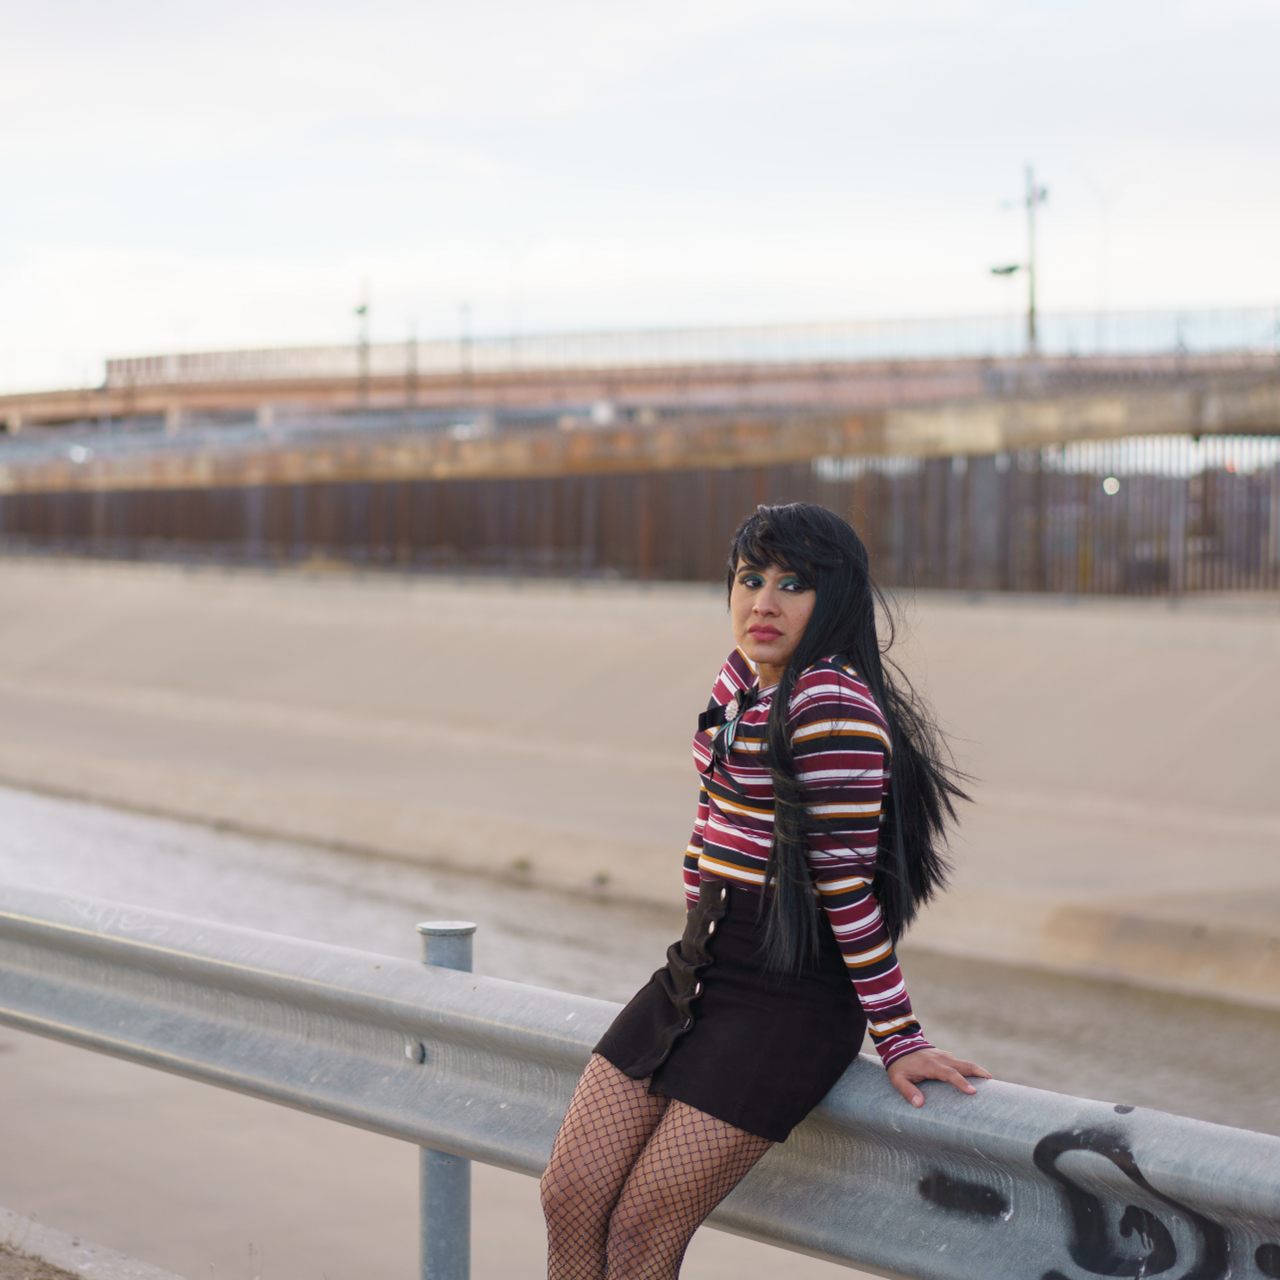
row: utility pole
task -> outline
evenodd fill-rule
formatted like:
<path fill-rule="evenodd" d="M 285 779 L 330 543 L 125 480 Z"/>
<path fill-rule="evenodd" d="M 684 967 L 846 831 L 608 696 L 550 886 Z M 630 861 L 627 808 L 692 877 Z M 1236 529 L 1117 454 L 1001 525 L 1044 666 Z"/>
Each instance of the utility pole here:
<path fill-rule="evenodd" d="M 411 322 L 409 328 L 409 335 L 406 347 L 406 370 L 405 375 L 406 409 L 411 412 L 416 406 L 418 385 L 418 350 L 417 327 L 416 322 Z"/>
<path fill-rule="evenodd" d="M 1036 208 L 1047 199 L 1047 189 L 1036 185 L 1033 168 L 1029 163 L 1026 167 L 1026 193 L 1025 198 L 1028 223 L 1028 256 L 1027 261 L 1028 283 L 1027 338 L 1028 355 L 1035 356 L 1038 348 L 1036 298 Z"/>
<path fill-rule="evenodd" d="M 1038 349 L 1036 287 L 1036 208 L 1047 200 L 1047 189 L 1036 184 L 1033 167 L 1027 164 L 1025 172 L 1026 190 L 1024 201 L 1027 212 L 1027 231 L 1028 239 L 1027 258 L 1025 262 L 990 268 L 992 275 L 1006 277 L 1011 276 L 1020 270 L 1025 270 L 1028 278 L 1028 298 L 1026 322 L 1026 343 L 1028 356 L 1036 356 Z"/>
<path fill-rule="evenodd" d="M 469 404 L 471 400 L 471 387 L 473 368 L 473 358 L 471 328 L 471 308 L 469 303 L 464 302 L 459 305 L 459 315 L 460 333 L 459 342 L 460 380 L 464 401 Z"/>
<path fill-rule="evenodd" d="M 358 407 L 363 411 L 369 408 L 370 377 L 370 346 L 368 289 L 366 284 L 364 300 L 355 310 L 354 314 L 360 319 L 357 353 L 358 359 Z"/>

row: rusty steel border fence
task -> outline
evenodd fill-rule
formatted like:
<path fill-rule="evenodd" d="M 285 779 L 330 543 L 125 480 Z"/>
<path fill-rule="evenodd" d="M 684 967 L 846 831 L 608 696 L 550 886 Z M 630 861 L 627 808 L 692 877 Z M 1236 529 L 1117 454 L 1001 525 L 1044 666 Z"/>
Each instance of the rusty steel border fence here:
<path fill-rule="evenodd" d="M 868 544 L 876 577 L 888 586 L 1145 595 L 1202 591 L 1272 590 L 1280 587 L 1280 436 L 1162 437 L 1071 444 L 996 454 L 947 457 L 824 457 L 792 465 L 488 480 L 353 482 L 176 490 L 0 494 L 0 551 L 271 565 L 326 562 L 407 570 L 704 581 L 719 579 L 732 529 L 761 502 L 816 501 L 851 519 Z"/>

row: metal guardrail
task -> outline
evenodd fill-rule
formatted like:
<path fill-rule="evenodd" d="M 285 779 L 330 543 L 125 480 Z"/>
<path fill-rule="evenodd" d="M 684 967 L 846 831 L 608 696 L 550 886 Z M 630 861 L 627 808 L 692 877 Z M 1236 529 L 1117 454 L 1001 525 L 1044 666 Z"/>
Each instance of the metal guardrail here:
<path fill-rule="evenodd" d="M 255 349 L 125 357 L 106 361 L 106 386 L 115 388 L 263 380 L 454 375 L 585 369 L 634 369 L 717 365 L 945 358 L 1006 358 L 1025 354 L 1024 316 L 1012 312 L 998 315 L 489 336 L 356 345 Z M 1115 312 L 1041 312 L 1039 353 L 1067 356 L 1242 351 L 1275 352 L 1280 344 L 1280 306 L 1251 308 Z"/>
<path fill-rule="evenodd" d="M 589 1048 L 617 1011 L 617 1005 L 457 971 L 42 890 L 0 888 L 0 1022 L 407 1140 L 445 1154 L 539 1175 Z M 955 1280 L 1077 1280 L 1096 1275 L 1202 1280 L 1280 1277 L 1280 1139 L 1145 1110 L 984 1081 L 973 1098 L 933 1085 L 921 1111 L 904 1104 L 875 1063 L 860 1059 L 785 1144 L 772 1149 L 712 1217 L 714 1227 L 889 1276 Z"/>

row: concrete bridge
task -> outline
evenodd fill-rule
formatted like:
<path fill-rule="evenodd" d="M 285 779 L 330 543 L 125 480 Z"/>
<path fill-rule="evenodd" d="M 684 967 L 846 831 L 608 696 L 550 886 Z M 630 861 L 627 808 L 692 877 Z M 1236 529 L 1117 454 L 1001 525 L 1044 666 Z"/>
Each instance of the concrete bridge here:
<path fill-rule="evenodd" d="M 0 414 L 11 433 L 30 426 L 162 416 L 172 431 L 198 417 L 232 412 L 256 416 L 261 423 L 309 412 L 347 413 L 358 411 L 520 409 L 556 414 L 604 406 L 609 421 L 620 415 L 650 421 L 661 412 L 776 406 L 861 408 L 982 395 L 993 380 L 1002 384 L 1017 370 L 989 360 L 756 364 L 714 364 L 697 367 L 518 369 L 378 372 L 363 376 L 357 373 L 246 370 L 243 377 L 224 367 L 205 381 L 187 377 L 136 378 L 110 368 L 103 387 L 0 396 Z"/>
<path fill-rule="evenodd" d="M 470 385 L 472 409 L 460 405 L 457 379 L 419 389 L 422 399 L 470 415 L 462 430 L 408 430 L 394 413 L 383 413 L 381 427 L 294 433 L 260 422 L 261 430 L 115 434 L 67 448 L 46 436 L 29 448 L 0 450 L 0 493 L 102 491 L 361 481 L 492 479 L 772 466 L 827 457 L 902 455 L 924 457 L 985 454 L 1070 441 L 1178 434 L 1280 434 L 1280 368 L 1268 358 L 1235 357 L 1190 363 L 1049 361 L 1032 367 L 992 362 L 922 362 L 918 365 L 602 371 L 491 375 Z M 77 395 L 98 395 L 113 413 L 160 411 L 179 416 L 192 406 L 229 408 L 263 403 L 264 384 L 250 379 L 238 384 L 180 384 L 6 399 L 56 415 L 69 413 Z M 610 415 L 547 415 L 520 429 L 496 430 L 481 410 L 506 405 L 559 407 L 593 401 L 610 407 Z M 351 406 L 357 391 L 348 380 L 305 384 L 313 404 L 333 409 Z M 368 394 L 380 407 L 392 390 L 374 385 Z"/>
<path fill-rule="evenodd" d="M 1039 358 L 1021 357 L 1017 324 L 1011 316 L 561 334 L 170 354 L 109 360 L 100 387 L 0 395 L 0 420 L 13 434 L 31 426 L 162 418 L 170 433 L 209 417 L 250 416 L 264 424 L 301 415 L 425 411 L 512 411 L 605 425 L 621 419 L 647 425 L 665 416 L 719 412 L 858 412 L 1014 393 L 1047 394 L 1263 370 L 1276 366 L 1280 313 L 1271 307 L 1225 312 L 1044 315 Z"/>

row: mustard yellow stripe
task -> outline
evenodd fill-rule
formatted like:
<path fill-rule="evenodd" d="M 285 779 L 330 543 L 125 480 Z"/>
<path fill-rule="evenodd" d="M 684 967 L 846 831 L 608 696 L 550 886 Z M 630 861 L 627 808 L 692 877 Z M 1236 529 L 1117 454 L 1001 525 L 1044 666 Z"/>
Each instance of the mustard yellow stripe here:
<path fill-rule="evenodd" d="M 863 968 L 882 960 L 892 954 L 892 944 L 887 942 L 869 951 L 861 953 L 855 956 L 845 956 L 846 967 L 855 968 Z"/>
<path fill-rule="evenodd" d="M 735 864 L 726 863 L 712 857 L 704 852 L 699 859 L 699 867 L 723 874 L 731 878 L 737 878 L 755 884 L 763 883 L 764 877 L 763 873 L 758 873 L 747 870 Z"/>
<path fill-rule="evenodd" d="M 759 809 L 736 804 L 716 795 L 715 800 L 717 806 L 722 812 L 737 813 L 754 816 L 771 817 L 773 811 L 768 808 Z"/>
<path fill-rule="evenodd" d="M 838 896 L 856 889 L 868 887 L 871 882 L 866 878 L 854 878 L 831 882 L 817 882 L 817 889 L 820 894 L 831 896 Z"/>
<path fill-rule="evenodd" d="M 914 1016 L 905 1016 L 886 1022 L 869 1024 L 870 1029 L 878 1035 L 885 1035 L 904 1026 L 915 1024 L 916 1020 Z"/>
<path fill-rule="evenodd" d="M 793 734 L 793 742 L 820 737 L 842 737 L 846 736 L 871 737 L 883 743 L 887 748 L 890 744 L 890 740 L 886 732 L 876 724 L 850 721 L 827 721 L 808 724 L 797 727 Z"/>

